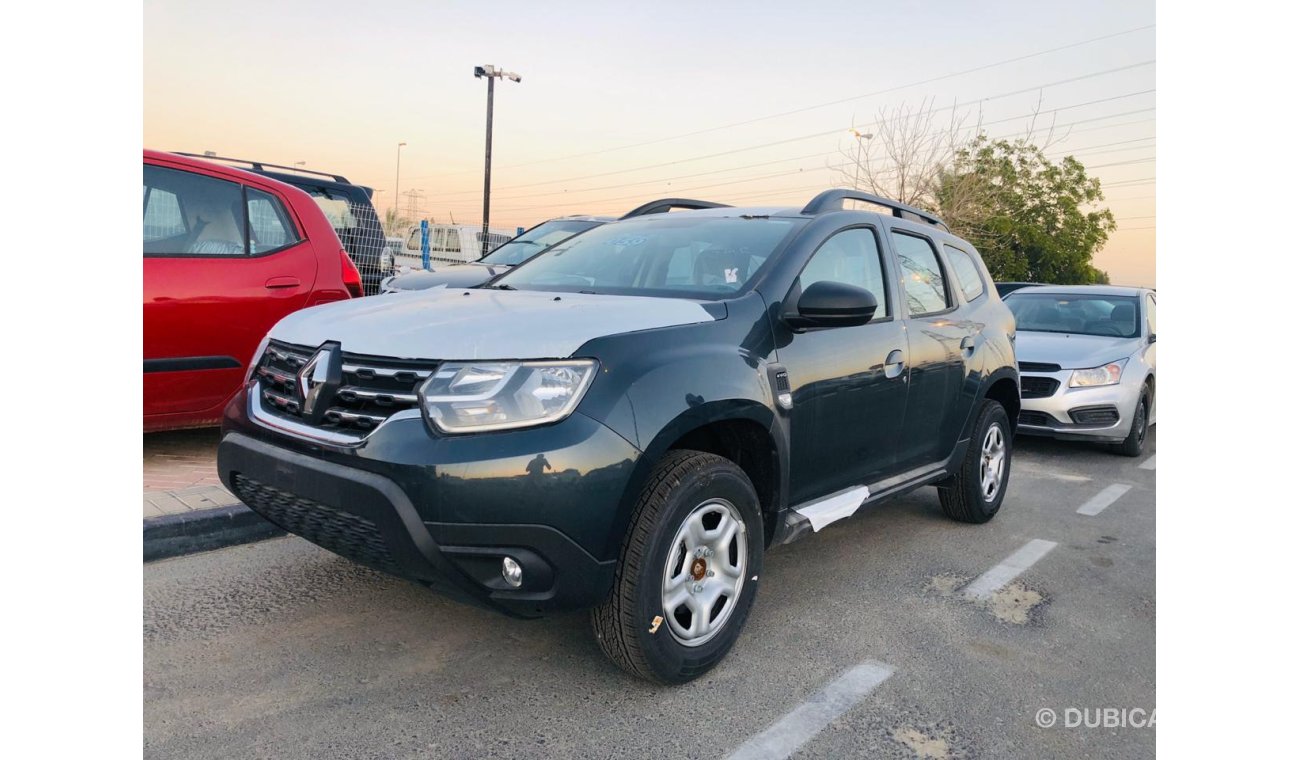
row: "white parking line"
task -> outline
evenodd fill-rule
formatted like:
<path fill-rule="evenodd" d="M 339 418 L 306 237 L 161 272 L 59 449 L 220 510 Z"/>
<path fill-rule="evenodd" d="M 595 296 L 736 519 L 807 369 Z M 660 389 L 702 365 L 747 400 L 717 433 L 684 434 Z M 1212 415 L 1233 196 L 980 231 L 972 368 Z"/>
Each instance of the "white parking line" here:
<path fill-rule="evenodd" d="M 1139 465 L 1139 469 L 1150 470 L 1156 470 L 1156 455 L 1152 455 Z"/>
<path fill-rule="evenodd" d="M 1112 484 L 1104 489 L 1080 507 L 1076 512 L 1088 516 L 1095 516 L 1105 509 L 1130 490 L 1132 486 L 1123 484 Z"/>
<path fill-rule="evenodd" d="M 987 571 L 965 587 L 963 594 L 968 598 L 978 600 L 986 599 L 1035 563 L 1057 546 L 1056 542 L 1037 539 L 1033 539 L 1000 563 Z"/>
<path fill-rule="evenodd" d="M 752 737 L 731 754 L 727 760 L 782 760 L 788 757 L 835 719 L 856 705 L 894 673 L 894 667 L 872 660 L 865 660 L 828 684 L 816 694 L 787 714 L 764 731 Z"/>

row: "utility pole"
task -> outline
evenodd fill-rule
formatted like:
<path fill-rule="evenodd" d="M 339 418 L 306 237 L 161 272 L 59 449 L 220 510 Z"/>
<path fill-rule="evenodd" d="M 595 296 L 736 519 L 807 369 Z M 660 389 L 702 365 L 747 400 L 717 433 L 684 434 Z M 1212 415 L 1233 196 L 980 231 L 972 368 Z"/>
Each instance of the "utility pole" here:
<path fill-rule="evenodd" d="M 494 83 L 496 78 L 506 78 L 517 83 L 521 82 L 521 77 L 516 73 L 508 72 L 491 65 L 474 67 L 474 77 L 479 78 L 487 77 L 487 104 L 484 187 L 481 254 L 486 255 L 489 249 L 488 236 L 490 209 L 491 171 L 491 160 L 493 125 Z"/>
<path fill-rule="evenodd" d="M 858 154 L 855 166 L 854 189 L 859 189 L 859 177 L 862 164 L 863 154 L 863 139 L 870 140 L 874 135 L 871 133 L 862 133 L 855 129 L 849 129 L 850 133 L 856 138 L 858 145 Z"/>
<path fill-rule="evenodd" d="M 394 207 L 396 208 L 400 198 L 400 160 L 402 147 L 406 146 L 406 142 L 398 142 L 397 147 L 396 178 L 395 176 Z"/>

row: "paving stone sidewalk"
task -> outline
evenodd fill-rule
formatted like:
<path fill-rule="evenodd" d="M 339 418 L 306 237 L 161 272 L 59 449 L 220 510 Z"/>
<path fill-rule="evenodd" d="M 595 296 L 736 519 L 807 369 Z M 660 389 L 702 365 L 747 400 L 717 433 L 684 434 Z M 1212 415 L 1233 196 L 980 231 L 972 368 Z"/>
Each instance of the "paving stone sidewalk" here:
<path fill-rule="evenodd" d="M 240 502 L 221 485 L 216 469 L 216 451 L 220 436 L 217 428 L 200 429 L 145 434 L 143 444 L 143 518 L 149 518 L 230 506 Z"/>

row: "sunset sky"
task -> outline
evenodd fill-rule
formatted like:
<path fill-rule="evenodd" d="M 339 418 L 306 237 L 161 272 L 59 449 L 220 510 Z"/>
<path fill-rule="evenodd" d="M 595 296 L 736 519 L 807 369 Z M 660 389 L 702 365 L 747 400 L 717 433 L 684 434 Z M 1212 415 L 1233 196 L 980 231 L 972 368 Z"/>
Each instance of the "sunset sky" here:
<path fill-rule="evenodd" d="M 1023 135 L 1036 108 L 1040 127 L 1055 122 L 1054 158 L 1073 153 L 1099 179 L 1120 227 L 1094 262 L 1118 284 L 1155 286 L 1155 12 L 1154 3 L 934 2 L 679 3 L 399 2 L 288 2 L 145 0 L 144 146 L 152 148 L 216 153 L 335 172 L 375 188 L 380 211 L 394 204 L 397 142 L 407 142 L 401 157 L 401 207 L 409 206 L 408 190 L 422 190 L 418 210 L 437 221 L 480 222 L 486 84 L 471 75 L 476 64 L 493 64 L 522 74 L 523 83 L 498 82 L 495 118 L 492 226 L 529 226 L 554 215 L 620 212 L 657 197 L 686 196 L 746 205 L 804 204 L 819 189 L 844 184 L 832 166 L 853 143 L 849 127 L 870 132 L 882 106 L 953 108 L 994 137 Z"/>

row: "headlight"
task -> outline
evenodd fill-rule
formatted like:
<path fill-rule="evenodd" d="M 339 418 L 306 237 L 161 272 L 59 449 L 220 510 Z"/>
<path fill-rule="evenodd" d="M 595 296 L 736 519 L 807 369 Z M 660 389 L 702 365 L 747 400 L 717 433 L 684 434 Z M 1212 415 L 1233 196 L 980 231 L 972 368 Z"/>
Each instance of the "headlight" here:
<path fill-rule="evenodd" d="M 1069 387 L 1092 387 L 1112 385 L 1119 383 L 1127 359 L 1122 359 L 1100 367 L 1076 370 L 1072 373 L 1069 383 Z"/>
<path fill-rule="evenodd" d="M 450 362 L 442 364 L 421 387 L 419 393 L 421 403 L 429 419 L 444 433 L 467 433 L 525 427 L 558 421 L 568 416 L 576 407 L 596 373 L 596 362 L 592 360 L 527 362 Z"/>

